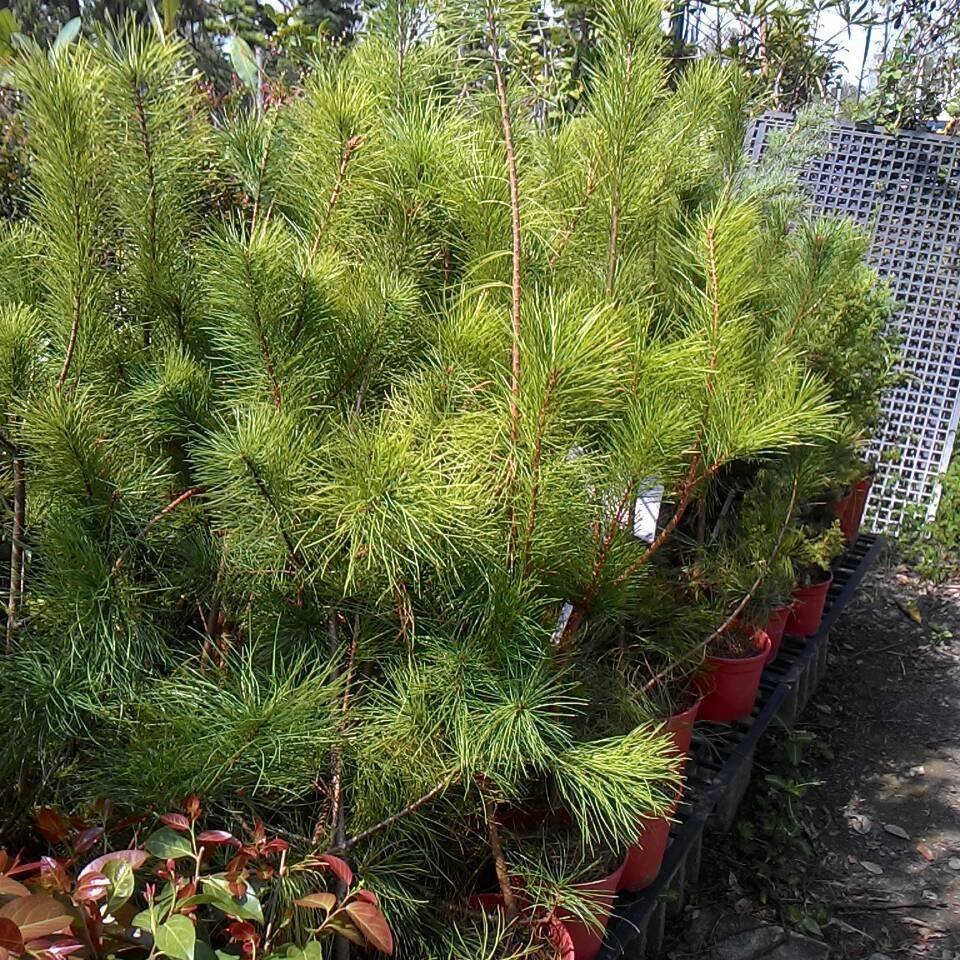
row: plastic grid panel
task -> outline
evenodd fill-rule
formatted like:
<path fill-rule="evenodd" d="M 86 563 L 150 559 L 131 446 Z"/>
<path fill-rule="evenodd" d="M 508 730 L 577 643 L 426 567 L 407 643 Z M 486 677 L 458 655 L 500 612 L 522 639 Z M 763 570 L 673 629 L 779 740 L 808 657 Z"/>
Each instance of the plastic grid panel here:
<path fill-rule="evenodd" d="M 874 530 L 896 530 L 907 512 L 925 506 L 928 518 L 935 515 L 940 495 L 939 477 L 949 465 L 960 416 L 960 139 L 925 133 L 903 132 L 893 135 L 872 127 L 837 121 L 832 127 L 829 152 L 811 161 L 802 177 L 815 204 L 826 213 L 850 216 L 871 232 L 870 261 L 889 282 L 900 307 L 895 319 L 903 337 L 905 382 L 888 393 L 883 402 L 884 421 L 870 451 L 879 464 L 879 482 L 874 483 L 867 502 L 867 519 Z M 768 112 L 751 126 L 746 147 L 752 160 L 761 158 L 768 133 L 791 126 L 793 115 Z"/>

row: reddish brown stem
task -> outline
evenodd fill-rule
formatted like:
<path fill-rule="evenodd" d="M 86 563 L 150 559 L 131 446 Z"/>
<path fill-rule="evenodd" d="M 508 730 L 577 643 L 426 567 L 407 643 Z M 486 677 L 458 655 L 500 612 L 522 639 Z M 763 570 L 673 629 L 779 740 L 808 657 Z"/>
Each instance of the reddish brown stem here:
<path fill-rule="evenodd" d="M 698 452 L 692 462 L 688 477 L 681 486 L 678 501 L 672 517 L 643 554 L 615 579 L 614 585 L 620 586 L 643 566 L 659 551 L 675 530 L 688 508 L 694 491 L 699 485 L 718 471 L 725 461 L 719 460 L 698 477 L 693 478 L 701 457 Z"/>
<path fill-rule="evenodd" d="M 201 486 L 196 486 L 185 491 L 179 495 L 152 517 L 143 528 L 123 550 L 115 562 L 113 572 L 117 574 L 129 556 L 134 546 L 144 538 L 153 526 L 179 506 L 196 495 L 205 492 L 205 488 Z"/>
<path fill-rule="evenodd" d="M 328 226 L 334 210 L 341 194 L 346 177 L 347 169 L 354 154 L 362 144 L 362 136 L 354 135 L 347 140 L 341 155 L 336 180 L 323 215 L 317 229 L 310 251 L 310 260 L 316 257 L 320 244 Z"/>
<path fill-rule="evenodd" d="M 332 847 L 329 852 L 339 854 L 347 852 L 361 842 L 381 832 L 424 806 L 448 788 L 460 773 L 458 768 L 424 794 L 396 813 L 344 841 L 341 845 Z"/>
<path fill-rule="evenodd" d="M 495 871 L 503 900 L 507 922 L 511 923 L 516 919 L 519 913 L 499 833 L 499 829 L 496 819 L 496 804 L 491 800 L 485 798 L 485 811 L 488 833 L 488 838 L 494 862 Z"/>

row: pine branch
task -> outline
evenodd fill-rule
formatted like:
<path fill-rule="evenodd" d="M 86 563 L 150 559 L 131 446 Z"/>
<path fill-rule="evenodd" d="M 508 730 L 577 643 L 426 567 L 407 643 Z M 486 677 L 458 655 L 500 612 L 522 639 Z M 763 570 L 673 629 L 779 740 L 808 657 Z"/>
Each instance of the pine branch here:
<path fill-rule="evenodd" d="M 531 469 L 533 480 L 530 503 L 524 538 L 523 554 L 525 558 L 524 565 L 525 575 L 529 575 L 531 563 L 531 546 L 536 520 L 539 491 L 543 436 L 545 431 L 546 419 L 552 394 L 558 380 L 558 372 L 555 367 L 550 373 L 538 417 L 537 427 L 532 456 Z"/>
<path fill-rule="evenodd" d="M 347 852 L 360 843 L 380 833 L 402 819 L 412 814 L 424 806 L 447 789 L 460 774 L 459 768 L 452 772 L 428 791 L 399 811 L 344 841 L 342 845 L 330 848 L 329 852 L 338 855 Z"/>
<path fill-rule="evenodd" d="M 622 171 L 618 169 L 615 173 L 611 201 L 611 222 L 608 243 L 608 257 L 605 287 L 605 292 L 608 297 L 612 295 L 614 286 L 619 255 L 619 233 L 622 196 Z M 633 44 L 629 43 L 627 51 L 625 69 L 625 79 L 624 90 L 629 90 L 631 80 L 633 61 Z"/>
<path fill-rule="evenodd" d="M 251 272 L 249 256 L 245 255 L 243 259 L 244 271 L 251 297 L 252 317 L 261 355 L 268 377 L 274 404 L 277 410 L 281 410 L 281 391 L 275 373 L 269 345 L 264 331 L 260 308 L 260 302 L 254 279 Z"/>
<path fill-rule="evenodd" d="M 274 112 L 268 125 L 267 133 L 257 172 L 256 190 L 251 218 L 251 234 L 256 229 L 262 200 L 262 193 L 273 142 L 274 131 L 277 113 Z"/>
<path fill-rule="evenodd" d="M 258 491 L 274 514 L 280 534 L 284 542 L 289 556 L 296 568 L 302 568 L 303 561 L 295 546 L 291 536 L 283 524 L 281 514 L 263 480 L 260 476 L 255 464 L 245 454 L 242 459 L 250 474 Z"/>
<path fill-rule="evenodd" d="M 720 296 L 719 281 L 717 269 L 717 254 L 714 228 L 712 224 L 706 227 L 708 270 L 711 293 L 712 351 L 710 361 L 711 374 L 716 368 L 718 355 L 718 343 L 720 323 Z M 714 386 L 711 378 L 707 381 L 707 394 L 712 394 Z"/>
<path fill-rule="evenodd" d="M 510 196 L 512 273 L 511 282 L 511 317 L 512 339 L 511 347 L 510 434 L 512 448 L 508 471 L 511 488 L 515 481 L 517 467 L 516 460 L 519 437 L 520 408 L 522 257 L 519 187 L 513 130 L 499 50 L 499 40 L 492 0 L 488 0 L 486 11 L 497 96 L 506 155 Z M 516 541 L 517 516 L 511 497 L 508 550 L 512 564 Z"/>
<path fill-rule="evenodd" d="M 182 504 L 198 494 L 205 492 L 205 488 L 201 486 L 195 486 L 185 491 L 176 497 L 149 520 L 146 524 L 123 550 L 115 562 L 113 569 L 114 574 L 119 572 L 137 543 L 141 542 L 156 524 Z"/>
<path fill-rule="evenodd" d="M 689 507 L 693 493 L 703 482 L 715 474 L 726 461 L 721 459 L 714 463 L 697 478 L 696 473 L 702 458 L 698 450 L 693 456 L 687 476 L 678 489 L 678 500 L 672 517 L 643 554 L 615 579 L 614 586 L 620 586 L 631 577 L 659 551 L 673 533 Z"/>
<path fill-rule="evenodd" d="M 310 251 L 310 259 L 312 260 L 316 257 L 320 244 L 325 233 L 343 188 L 349 164 L 355 152 L 362 146 L 363 140 L 361 136 L 355 135 L 349 138 L 343 149 L 334 186 L 314 238 Z"/>
<path fill-rule="evenodd" d="M 558 262 L 563 252 L 573 235 L 589 205 L 589 201 L 600 182 L 591 171 L 588 178 L 584 197 L 578 205 L 566 227 L 554 252 L 548 262 L 549 268 L 554 268 Z"/>
<path fill-rule="evenodd" d="M 57 379 L 56 387 L 57 393 L 61 392 L 73 361 L 78 336 L 80 319 L 82 294 L 81 289 L 82 265 L 80 258 L 81 228 L 79 203 L 75 201 L 73 205 L 74 215 L 74 236 L 77 254 L 76 275 L 74 282 L 73 306 L 70 331 L 67 349 L 63 363 Z"/>
<path fill-rule="evenodd" d="M 147 123 L 141 88 L 135 75 L 131 73 L 130 78 L 144 159 L 148 188 L 146 213 L 148 232 L 148 247 L 151 266 L 155 264 L 157 256 L 157 220 L 156 177 L 151 139 Z M 150 342 L 149 326 L 144 325 L 144 346 L 149 346 Z"/>

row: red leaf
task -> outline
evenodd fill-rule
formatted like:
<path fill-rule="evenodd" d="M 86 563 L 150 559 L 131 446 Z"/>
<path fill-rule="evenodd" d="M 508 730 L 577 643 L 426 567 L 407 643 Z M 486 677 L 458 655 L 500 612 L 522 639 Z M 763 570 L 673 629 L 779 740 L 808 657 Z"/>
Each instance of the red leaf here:
<path fill-rule="evenodd" d="M 310 909 L 319 909 L 328 913 L 336 907 L 338 902 L 337 898 L 334 893 L 326 892 L 319 892 L 307 895 L 295 901 L 298 906 Z"/>
<path fill-rule="evenodd" d="M 129 816 L 111 825 L 111 832 L 117 832 L 139 824 L 147 819 L 147 815 L 142 813 Z"/>
<path fill-rule="evenodd" d="M 73 844 L 74 850 L 78 855 L 86 852 L 91 849 L 94 845 L 104 834 L 104 829 L 98 826 L 94 826 L 82 831 L 75 839 Z"/>
<path fill-rule="evenodd" d="M 250 857 L 245 853 L 239 853 L 231 859 L 226 866 L 226 872 L 229 874 L 234 874 L 244 870 Z"/>
<path fill-rule="evenodd" d="M 0 874 L 0 896 L 7 896 L 20 897 L 28 895 L 30 892 L 28 888 L 9 877 Z"/>
<path fill-rule="evenodd" d="M 97 901 L 106 896 L 111 886 L 111 881 L 105 874 L 91 871 L 85 873 L 80 879 L 74 892 L 74 898 L 75 902 Z"/>
<path fill-rule="evenodd" d="M 376 893 L 368 889 L 360 889 L 355 892 L 355 898 L 371 904 L 377 907 L 379 902 Z"/>
<path fill-rule="evenodd" d="M 246 895 L 248 887 L 244 880 L 239 878 L 228 879 L 228 888 L 235 899 L 242 900 Z"/>
<path fill-rule="evenodd" d="M 278 853 L 289 850 L 289 845 L 286 841 L 276 838 L 263 845 L 261 851 L 263 854 Z"/>
<path fill-rule="evenodd" d="M 244 942 L 259 943 L 260 939 L 259 934 L 253 924 L 247 921 L 236 921 L 236 920 L 227 926 L 227 931 L 234 942 Z"/>
<path fill-rule="evenodd" d="M 354 900 L 346 905 L 345 910 L 353 922 L 361 932 L 371 947 L 387 955 L 392 955 L 394 946 L 392 933 L 383 915 L 376 906 L 361 900 Z"/>
<path fill-rule="evenodd" d="M 175 830 L 186 833 L 190 831 L 190 822 L 186 816 L 180 813 L 172 812 L 160 815 L 159 820 L 167 826 Z"/>
<path fill-rule="evenodd" d="M 124 849 L 110 852 L 92 860 L 81 870 L 78 879 L 82 879 L 87 873 L 95 872 L 100 873 L 105 864 L 114 860 L 122 860 L 128 863 L 134 871 L 138 869 L 149 859 L 150 855 L 147 851 L 136 849 Z"/>
<path fill-rule="evenodd" d="M 239 845 L 239 841 L 229 832 L 221 830 L 206 830 L 197 835 L 197 842 L 208 846 L 225 844 Z"/>
<path fill-rule="evenodd" d="M 26 946 L 27 952 L 39 956 L 46 957 L 50 960 L 56 960 L 61 957 L 67 957 L 71 954 L 84 949 L 84 945 L 74 937 L 39 937 L 35 940 L 31 940 Z"/>
<path fill-rule="evenodd" d="M 64 840 L 71 831 L 70 824 L 62 815 L 52 808 L 44 807 L 37 811 L 35 818 L 37 830 L 50 844 L 57 844 Z"/>
<path fill-rule="evenodd" d="M 22 954 L 24 947 L 23 938 L 20 930 L 18 926 L 13 920 L 0 917 L 0 948 L 4 949 L 15 954 Z"/>
<path fill-rule="evenodd" d="M 199 797 L 195 794 L 190 794 L 184 801 L 183 805 L 186 812 L 192 821 L 198 820 L 202 812 L 202 807 Z"/>
<path fill-rule="evenodd" d="M 84 944 L 77 940 L 61 940 L 47 948 L 56 956 L 61 957 L 70 955 L 84 949 Z"/>
<path fill-rule="evenodd" d="M 6 918 L 13 921 L 18 926 L 25 941 L 67 930 L 72 922 L 72 917 L 67 908 L 51 896 L 33 894 L 11 901 L 0 908 L 0 918 Z"/>
<path fill-rule="evenodd" d="M 342 859 L 330 854 L 323 854 L 316 858 L 321 865 L 325 866 L 333 872 L 348 887 L 353 883 L 353 873 L 349 865 Z"/>

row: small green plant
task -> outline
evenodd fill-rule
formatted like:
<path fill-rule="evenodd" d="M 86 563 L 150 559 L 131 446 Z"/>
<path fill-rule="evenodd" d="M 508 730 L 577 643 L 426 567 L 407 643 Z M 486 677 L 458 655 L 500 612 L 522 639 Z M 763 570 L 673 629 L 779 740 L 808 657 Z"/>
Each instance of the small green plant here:
<path fill-rule="evenodd" d="M 780 908 L 784 919 L 802 931 L 817 935 L 814 925 L 818 926 L 829 919 L 829 908 L 818 899 L 809 897 L 804 886 L 805 866 L 814 855 L 808 836 L 807 815 L 803 802 L 808 791 L 821 783 L 806 776 L 808 762 L 814 758 L 830 759 L 830 749 L 811 732 L 798 729 L 791 730 L 781 727 L 756 764 L 765 770 L 763 777 L 755 777 L 735 828 L 733 841 L 737 848 L 737 857 L 752 864 L 748 880 L 742 876 L 739 880 L 750 883 L 750 892 L 762 904 L 772 904 Z"/>
<path fill-rule="evenodd" d="M 6 957 L 46 960 L 81 952 L 92 960 L 122 955 L 147 960 L 207 960 L 218 957 L 321 957 L 314 943 L 337 934 L 363 947 L 392 955 L 394 939 L 372 891 L 354 885 L 352 870 L 343 859 L 324 853 L 292 858 L 288 842 L 268 835 L 262 823 L 255 823 L 245 841 L 222 829 L 202 829 L 200 799 L 191 795 L 180 810 L 159 815 L 159 827 L 129 848 L 111 848 L 110 837 L 136 826 L 135 840 L 146 817 L 113 818 L 110 803 L 100 804 L 98 822 L 77 822 L 47 807 L 38 812 L 37 828 L 57 852 L 26 864 L 0 850 L 0 945 Z M 307 890 L 290 903 L 282 900 L 298 887 Z M 294 911 L 302 911 L 307 919 L 293 918 Z M 327 889 L 311 889 L 325 881 Z"/>
<path fill-rule="evenodd" d="M 909 560 L 914 563 L 921 574 L 935 581 L 943 581 L 956 576 L 960 570 L 960 456 L 954 456 L 949 468 L 941 480 L 941 494 L 936 515 L 933 520 L 928 520 L 920 508 L 910 511 L 904 519 L 899 533 L 898 546 Z"/>

